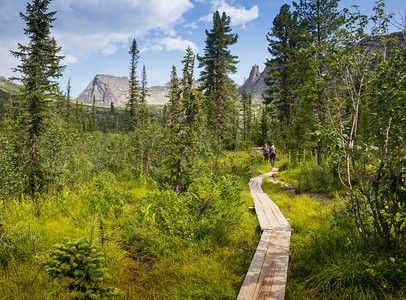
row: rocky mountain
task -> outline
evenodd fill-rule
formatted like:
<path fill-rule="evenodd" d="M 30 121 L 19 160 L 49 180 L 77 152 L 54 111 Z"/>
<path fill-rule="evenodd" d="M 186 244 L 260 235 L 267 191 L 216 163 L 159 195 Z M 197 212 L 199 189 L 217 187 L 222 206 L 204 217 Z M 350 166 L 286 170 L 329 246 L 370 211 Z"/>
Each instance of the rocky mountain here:
<path fill-rule="evenodd" d="M 129 86 L 128 77 L 119 77 L 110 75 L 98 74 L 94 78 L 85 89 L 77 98 L 78 101 L 88 103 L 92 103 L 94 95 L 96 100 L 95 104 L 102 106 L 110 106 L 112 102 L 114 106 L 124 106 L 128 99 L 128 94 Z M 153 86 L 148 89 L 147 104 L 158 104 L 162 105 L 165 104 L 168 100 L 166 96 L 169 92 L 169 88 L 166 86 Z"/>
<path fill-rule="evenodd" d="M 244 88 L 244 84 L 246 89 L 252 93 L 253 103 L 262 103 L 262 95 L 267 88 L 264 81 L 264 77 L 269 69 L 265 68 L 261 73 L 258 66 L 254 65 L 247 80 L 245 82 L 239 89 L 239 93 L 241 94 Z M 383 47 L 378 43 L 382 40 L 382 36 L 376 36 L 370 39 L 362 41 L 365 45 L 373 51 L 382 51 Z M 401 45 L 406 49 L 406 33 L 402 31 L 403 32 L 396 32 L 389 34 L 392 37 Z"/>
<path fill-rule="evenodd" d="M 92 103 L 93 94 L 96 98 L 96 105 L 102 105 L 109 106 L 112 101 L 115 106 L 121 106 L 125 105 L 127 101 L 128 85 L 128 77 L 117 77 L 109 75 L 102 75 L 100 74 L 95 76 L 93 80 L 83 92 L 79 95 L 77 99 L 83 102 Z M 243 85 L 238 87 L 240 95 L 245 87 L 252 95 L 253 103 L 262 103 L 262 96 L 267 87 L 265 84 L 264 79 L 268 70 L 266 68 L 261 72 L 258 65 L 254 65 L 252 68 L 248 78 Z M 169 92 L 169 86 L 153 86 L 148 89 L 147 104 L 157 104 L 162 105 L 167 103 L 168 99 L 166 96 Z M 379 44 L 380 37 L 376 37 L 362 42 L 374 51 L 381 50 Z M 405 34 L 401 31 L 390 34 L 396 38 L 398 43 L 405 45 Z"/>
<path fill-rule="evenodd" d="M 2 76 L 0 76 L 0 90 L 1 90 L 9 94 L 15 94 L 19 92 L 20 90 L 20 85 L 11 81 L 6 78 Z"/>
<path fill-rule="evenodd" d="M 239 90 L 240 95 L 245 87 L 250 93 L 251 91 L 253 103 L 261 103 L 262 101 L 262 95 L 266 89 L 267 87 L 264 81 L 264 77 L 266 74 L 267 69 L 266 69 L 261 72 L 260 71 L 258 65 L 254 65 L 251 70 L 250 74 L 248 78 L 245 82 L 244 85 L 239 87 Z"/>
<path fill-rule="evenodd" d="M 98 74 L 93 79 L 82 93 L 77 98 L 77 100 L 83 102 L 91 104 L 93 100 L 93 94 L 95 97 L 95 104 L 99 106 L 110 106 L 112 102 L 114 106 L 124 106 L 128 99 L 128 90 L 129 88 L 128 77 L 119 77 L 110 75 Z M 261 73 L 258 66 L 254 65 L 246 82 L 245 81 L 246 87 L 252 94 L 253 98 L 253 103 L 260 103 L 262 100 L 262 94 L 266 88 L 263 77 L 265 74 L 265 70 Z M 169 85 L 163 86 L 153 86 L 148 88 L 147 103 L 151 105 L 162 105 L 166 104 L 168 100 L 167 96 L 169 93 Z M 240 85 L 239 91 L 241 94 L 242 88 Z M 200 85 L 196 81 L 195 86 Z"/>
<path fill-rule="evenodd" d="M 361 41 L 361 43 L 365 44 L 368 48 L 375 52 L 376 51 L 384 51 L 384 50 L 383 46 L 379 43 L 381 42 L 383 37 L 387 38 L 390 37 L 394 39 L 396 43 L 404 47 L 405 49 L 406 45 L 406 32 L 402 31 L 398 32 L 394 32 L 384 36 L 374 36 L 370 39 Z"/>

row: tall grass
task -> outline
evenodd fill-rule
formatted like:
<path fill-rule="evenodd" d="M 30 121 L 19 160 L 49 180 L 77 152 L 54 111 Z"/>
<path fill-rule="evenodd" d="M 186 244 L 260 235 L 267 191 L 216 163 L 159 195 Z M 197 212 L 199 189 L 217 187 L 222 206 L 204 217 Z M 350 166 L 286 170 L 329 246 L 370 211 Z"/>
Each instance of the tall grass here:
<path fill-rule="evenodd" d="M 88 238 L 94 233 L 105 256 L 107 269 L 111 277 L 108 285 L 123 291 L 127 299 L 235 299 L 248 268 L 258 240 L 257 218 L 246 209 L 254 204 L 248 190 L 248 178 L 257 173 L 261 160 L 246 152 L 226 153 L 218 158 L 215 164 L 210 160 L 196 160 L 195 167 L 198 174 L 191 184 L 188 193 L 179 196 L 139 169 L 135 168 L 136 163 L 128 136 L 96 133 L 79 137 L 70 141 L 74 145 L 68 155 L 55 157 L 62 169 L 51 188 L 34 199 L 24 196 L 0 203 L 0 299 L 67 299 L 69 279 L 58 280 L 49 277 L 39 263 L 38 257 L 66 239 Z"/>
<path fill-rule="evenodd" d="M 299 193 L 306 192 L 318 192 L 326 194 L 331 197 L 338 193 L 339 194 L 343 195 L 344 193 L 342 186 L 339 180 L 338 174 L 335 173 L 335 167 L 329 167 L 329 162 L 326 162 L 326 166 L 318 166 L 316 159 L 309 159 L 300 163 L 293 161 L 287 158 L 283 158 L 278 162 L 278 166 L 281 172 L 282 171 L 281 177 L 286 181 L 293 183 L 297 192 Z"/>
<path fill-rule="evenodd" d="M 396 260 L 388 253 L 383 253 L 378 250 L 367 250 L 362 247 L 350 216 L 347 209 L 345 201 L 339 198 L 322 199 L 285 192 L 283 187 L 265 181 L 262 188 L 278 206 L 289 221 L 293 229 L 291 240 L 286 299 L 404 299 L 406 294 L 406 265 L 404 260 Z"/>

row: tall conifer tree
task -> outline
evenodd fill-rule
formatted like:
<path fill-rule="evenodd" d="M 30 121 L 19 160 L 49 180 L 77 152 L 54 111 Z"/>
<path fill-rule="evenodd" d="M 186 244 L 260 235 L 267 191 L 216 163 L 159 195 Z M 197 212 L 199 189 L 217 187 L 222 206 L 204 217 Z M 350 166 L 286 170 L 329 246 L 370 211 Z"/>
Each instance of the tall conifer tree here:
<path fill-rule="evenodd" d="M 247 90 L 245 85 L 244 85 L 241 97 L 242 105 L 242 111 L 243 133 L 243 140 L 246 141 L 251 140 L 252 136 L 251 137 L 252 125 L 252 93 Z"/>
<path fill-rule="evenodd" d="M 179 193 L 186 188 L 190 179 L 192 158 L 193 154 L 192 150 L 196 142 L 196 136 L 199 128 L 200 104 L 204 96 L 193 87 L 194 77 L 194 67 L 195 57 L 192 50 L 189 46 L 182 61 L 183 65 L 183 77 L 179 88 L 176 74 L 176 70 L 173 66 L 171 77 L 172 84 L 171 87 L 171 100 L 173 100 L 170 104 L 170 136 L 170 153 L 166 161 L 171 171 L 171 180 L 174 186 L 174 190 Z"/>
<path fill-rule="evenodd" d="M 178 111 L 180 104 L 180 86 L 179 79 L 177 73 L 176 67 L 172 65 L 172 69 L 170 79 L 170 91 L 168 97 L 169 97 L 168 106 L 168 115 L 170 116 L 169 121 L 169 125 L 172 127 L 174 123 L 178 123 L 174 116 L 178 113 Z"/>
<path fill-rule="evenodd" d="M 131 57 L 130 65 L 129 86 L 129 97 L 126 107 L 126 130 L 130 132 L 135 130 L 137 125 L 137 118 L 138 120 L 137 110 L 139 105 L 140 97 L 140 90 L 139 83 L 137 77 L 136 72 L 139 56 L 139 51 L 137 45 L 136 39 L 133 39 L 130 49 L 129 53 Z"/>
<path fill-rule="evenodd" d="M 38 154 L 38 138 L 43 131 L 44 121 L 47 117 L 48 105 L 54 95 L 58 93 L 59 88 L 57 83 L 53 80 L 61 76 L 64 68 L 60 63 L 64 56 L 57 55 L 61 49 L 50 35 L 51 24 L 56 20 L 55 16 L 56 12 L 48 12 L 48 7 L 51 1 L 49 0 L 33 0 L 32 3 L 28 3 L 26 9 L 26 14 L 20 13 L 20 17 L 25 21 L 26 25 L 24 32 L 29 38 L 28 47 L 18 43 L 18 51 L 11 51 L 12 54 L 20 60 L 21 64 L 17 66 L 14 70 L 21 74 L 21 78 L 14 78 L 22 82 L 21 95 L 23 108 L 23 112 L 20 119 L 21 130 L 26 133 L 25 144 L 28 162 L 27 166 L 28 182 L 27 192 L 34 194 L 35 190 L 42 187 L 44 177 L 43 172 Z"/>
<path fill-rule="evenodd" d="M 93 95 L 92 106 L 92 113 L 90 117 L 89 131 L 96 131 L 98 130 L 98 126 L 97 119 L 95 103 L 96 101 L 95 95 Z"/>
<path fill-rule="evenodd" d="M 148 96 L 147 79 L 146 68 L 144 64 L 142 71 L 141 76 L 140 99 L 139 104 L 137 108 L 138 122 L 138 126 L 140 129 L 144 129 L 148 126 L 149 120 L 149 113 L 146 98 Z"/>
<path fill-rule="evenodd" d="M 209 129 L 213 130 L 217 143 L 218 150 L 220 150 L 222 137 L 224 137 L 227 129 L 232 124 L 233 104 L 232 100 L 236 97 L 237 91 L 234 82 L 227 76 L 236 72 L 237 56 L 232 55 L 228 47 L 236 43 L 239 35 L 231 33 L 232 29 L 230 26 L 230 17 L 223 12 L 221 16 L 217 10 L 213 15 L 213 27 L 210 31 L 206 30 L 206 46 L 202 57 L 198 56 L 199 64 L 199 68 L 203 69 L 200 73 L 200 78 L 203 83 L 200 89 L 204 90 L 206 98 L 204 107 L 207 117 Z"/>
<path fill-rule="evenodd" d="M 269 45 L 268 50 L 273 58 L 266 62 L 267 76 L 263 77 L 268 88 L 264 95 L 264 100 L 276 114 L 276 119 L 274 123 L 274 138 L 279 138 L 287 152 L 292 152 L 292 144 L 297 137 L 291 136 L 291 129 L 295 116 L 296 108 L 298 101 L 298 89 L 301 84 L 302 70 L 305 65 L 298 54 L 300 49 L 305 46 L 305 41 L 303 38 L 303 33 L 299 24 L 297 11 L 291 13 L 289 5 L 285 4 L 280 9 L 279 13 L 273 21 L 273 26 L 270 33 L 266 34 Z"/>
<path fill-rule="evenodd" d="M 292 2 L 298 12 L 300 21 L 307 32 L 308 37 L 312 46 L 308 56 L 310 71 L 306 88 L 309 94 L 308 97 L 313 102 L 316 112 L 316 120 L 317 126 L 314 130 L 316 133 L 320 127 L 325 125 L 326 121 L 326 115 L 325 111 L 326 101 L 324 96 L 326 87 L 329 83 L 323 79 L 325 72 L 324 68 L 325 62 L 323 58 L 326 55 L 327 43 L 331 36 L 343 22 L 343 18 L 337 10 L 339 0 L 300 0 L 299 3 Z M 323 143 L 321 135 L 317 135 L 317 156 L 318 164 L 322 165 Z"/>
<path fill-rule="evenodd" d="M 67 86 L 66 101 L 66 119 L 69 123 L 70 118 L 71 102 L 71 89 L 70 78 L 69 78 Z"/>

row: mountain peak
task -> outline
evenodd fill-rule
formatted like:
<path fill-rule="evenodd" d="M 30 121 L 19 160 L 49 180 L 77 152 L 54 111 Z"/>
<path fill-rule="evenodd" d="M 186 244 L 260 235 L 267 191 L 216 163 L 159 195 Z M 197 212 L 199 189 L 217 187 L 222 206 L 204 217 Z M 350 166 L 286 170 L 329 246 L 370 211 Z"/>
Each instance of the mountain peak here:
<path fill-rule="evenodd" d="M 252 68 L 248 79 L 247 81 L 250 83 L 254 83 L 257 82 L 260 77 L 261 74 L 259 70 L 259 66 L 255 64 Z"/>
<path fill-rule="evenodd" d="M 129 84 L 128 77 L 123 76 L 121 77 L 103 74 L 97 74 L 82 93 L 77 98 L 77 100 L 83 102 L 92 104 L 93 96 L 95 97 L 95 105 L 110 106 L 112 102 L 114 106 L 125 106 L 128 100 Z M 166 96 L 169 92 L 169 87 L 154 87 L 148 88 L 148 94 L 146 98 L 148 104 L 164 104 L 169 100 Z"/>
<path fill-rule="evenodd" d="M 252 98 L 254 103 L 260 103 L 262 100 L 262 95 L 263 93 L 266 89 L 267 88 L 264 81 L 265 70 L 261 73 L 259 69 L 259 66 L 255 64 L 251 69 L 249 77 L 239 89 L 239 91 L 241 94 L 244 88 L 252 94 Z"/>

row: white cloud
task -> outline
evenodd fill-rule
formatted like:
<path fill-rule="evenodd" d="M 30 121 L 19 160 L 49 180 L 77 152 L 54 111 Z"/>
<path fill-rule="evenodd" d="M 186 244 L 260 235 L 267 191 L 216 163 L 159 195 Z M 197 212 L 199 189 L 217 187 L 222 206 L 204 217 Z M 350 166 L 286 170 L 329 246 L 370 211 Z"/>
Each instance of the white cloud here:
<path fill-rule="evenodd" d="M 58 32 L 54 32 L 54 36 L 58 43 L 62 48 L 66 56 L 71 57 L 66 63 L 75 62 L 84 59 L 95 53 L 100 52 L 105 56 L 113 55 L 120 47 L 127 47 L 127 42 L 131 36 L 131 33 L 96 33 L 83 35 L 79 33 L 74 34 L 66 32 Z"/>
<path fill-rule="evenodd" d="M 189 47 L 196 53 L 198 50 L 198 48 L 195 43 L 192 42 L 187 40 L 183 40 L 179 38 L 173 38 L 167 37 L 169 38 L 165 38 L 161 39 L 161 43 L 165 46 L 167 50 L 171 51 L 172 50 L 185 51 L 187 47 Z"/>
<path fill-rule="evenodd" d="M 61 64 L 63 65 L 67 65 L 77 63 L 78 61 L 78 60 L 75 56 L 71 55 L 67 54 L 69 55 L 63 55 L 65 56 Z"/>
<path fill-rule="evenodd" d="M 190 41 L 179 38 L 165 37 L 167 38 L 156 39 L 150 44 L 145 46 L 141 51 L 142 52 L 149 51 L 147 50 L 160 51 L 164 51 L 162 50 L 171 51 L 180 51 L 184 52 L 189 45 L 191 49 L 192 49 L 194 53 L 197 53 L 199 49 L 196 44 Z"/>
<path fill-rule="evenodd" d="M 86 33 L 96 31 L 112 31 L 116 32 L 133 31 L 137 27 L 137 31 L 144 32 L 153 29 L 170 30 L 172 26 L 183 20 L 182 15 L 193 7 L 191 0 L 125 0 L 73 0 L 67 1 L 66 0 L 56 2 L 55 6 L 59 16 L 63 16 L 65 20 L 70 20 L 61 24 L 65 29 L 76 30 Z"/>
<path fill-rule="evenodd" d="M 105 45 L 103 49 L 100 51 L 102 52 L 104 56 L 109 56 L 113 54 L 117 51 L 118 47 L 115 45 L 110 43 L 106 45 Z"/>
<path fill-rule="evenodd" d="M 113 54 L 120 48 L 127 46 L 127 42 L 133 38 L 140 38 L 155 30 L 162 32 L 166 35 L 175 35 L 173 26 L 183 21 L 182 17 L 184 13 L 193 7 L 191 0 L 150 0 L 146 1 L 142 0 L 117 0 L 113 1 L 101 0 L 71 0 L 68 10 L 65 5 L 65 11 L 69 16 L 63 17 L 73 18 L 72 22 L 62 28 L 60 39 L 63 48 L 69 53 L 75 56 L 79 59 L 87 56 L 93 53 L 101 52 L 105 57 Z"/>
<path fill-rule="evenodd" d="M 66 57 L 64 63 L 68 64 L 78 62 L 98 52 L 106 56 L 114 54 L 121 48 L 128 46 L 128 42 L 133 38 L 141 38 L 152 32 L 167 36 L 177 36 L 173 26 L 184 22 L 183 15 L 193 7 L 192 0 L 113 0 L 61 0 L 51 2 L 49 10 L 57 12 L 52 35 L 62 49 Z M 4 75 L 6 70 L 16 65 L 16 60 L 11 58 L 8 49 L 14 48 L 18 42 L 24 40 L 23 24 L 19 16 L 20 11 L 25 13 L 26 0 L 15 0 L 0 2 L 0 26 L 0 39 L 4 41 L 15 41 L 13 45 L 2 43 L 0 47 L 0 70 Z M 166 49 L 171 49 L 175 47 L 169 43 L 160 45 Z"/>
<path fill-rule="evenodd" d="M 198 29 L 198 27 L 196 23 L 197 22 L 194 22 L 187 24 L 183 27 L 185 28 Z"/>
<path fill-rule="evenodd" d="M 232 26 L 237 26 L 241 25 L 245 29 L 246 24 L 255 19 L 259 16 L 259 10 L 257 5 L 254 5 L 251 9 L 247 9 L 242 6 L 237 6 L 239 7 L 229 5 L 225 0 L 215 0 L 212 7 L 213 11 L 219 11 L 220 13 L 224 12 L 230 17 Z M 199 20 L 205 22 L 212 22 L 212 14 L 202 16 Z"/>

